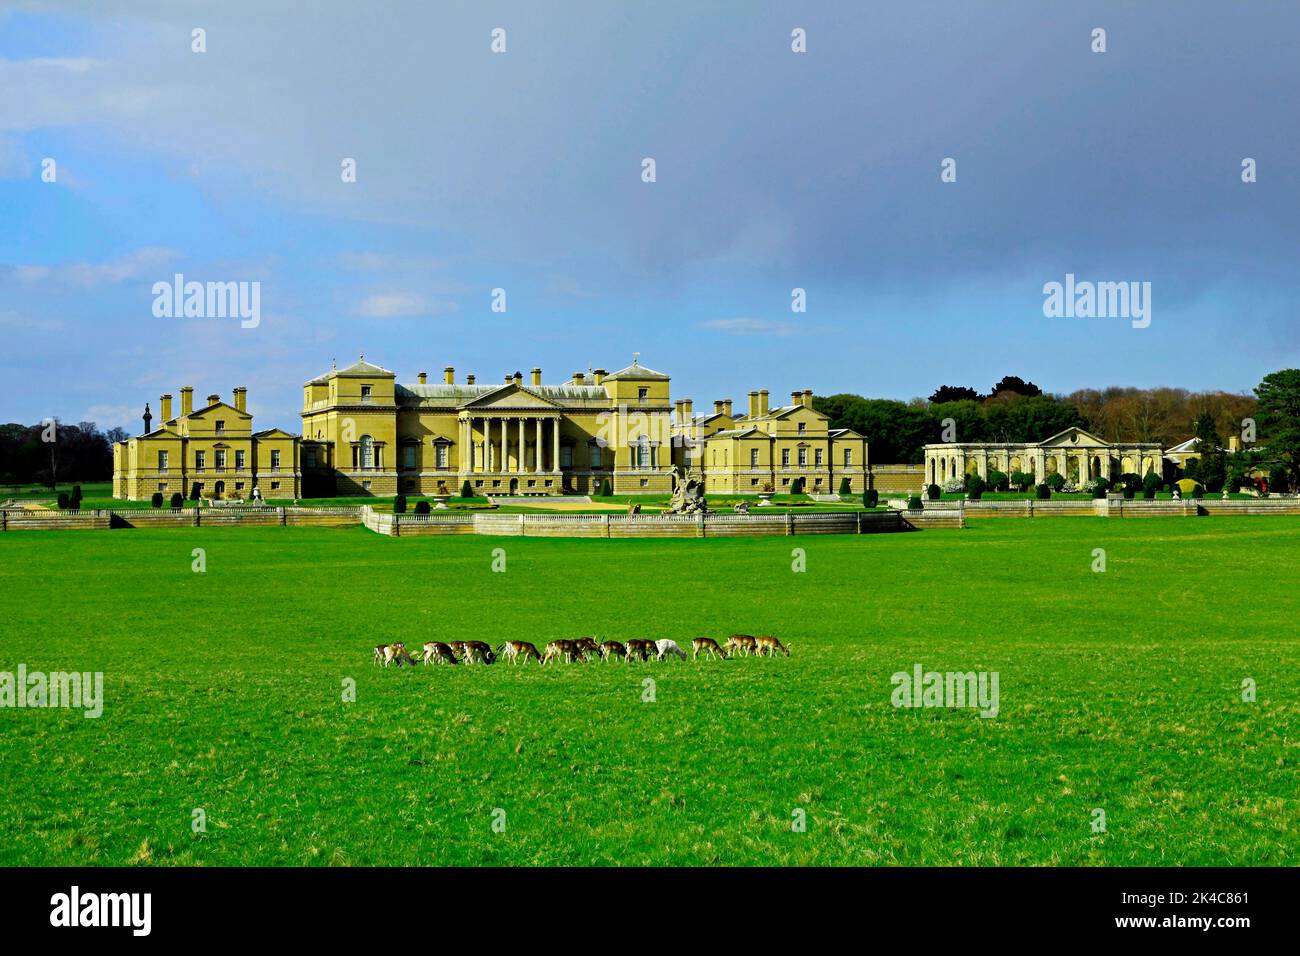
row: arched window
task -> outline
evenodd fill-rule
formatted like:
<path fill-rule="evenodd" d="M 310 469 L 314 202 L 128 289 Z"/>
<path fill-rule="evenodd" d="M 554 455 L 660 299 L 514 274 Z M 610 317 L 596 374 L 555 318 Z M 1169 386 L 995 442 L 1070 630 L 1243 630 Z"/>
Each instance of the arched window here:
<path fill-rule="evenodd" d="M 374 467 L 374 441 L 372 436 L 368 435 L 362 435 L 359 442 L 360 447 L 361 469 L 370 469 Z"/>

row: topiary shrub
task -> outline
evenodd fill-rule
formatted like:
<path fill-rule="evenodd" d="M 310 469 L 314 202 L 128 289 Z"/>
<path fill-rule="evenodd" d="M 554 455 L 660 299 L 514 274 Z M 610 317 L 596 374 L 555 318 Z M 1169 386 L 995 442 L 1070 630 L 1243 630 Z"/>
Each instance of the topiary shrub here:
<path fill-rule="evenodd" d="M 464 479 L 460 493 L 460 497 L 464 499 L 474 498 L 474 491 L 469 479 Z"/>
<path fill-rule="evenodd" d="M 1142 480 L 1143 495 L 1144 499 L 1149 500 L 1155 499 L 1157 492 L 1161 485 L 1161 479 L 1152 472 L 1148 472 Z"/>
<path fill-rule="evenodd" d="M 1052 491 L 1058 491 L 1066 485 L 1067 479 L 1059 472 L 1055 472 L 1048 476 L 1044 482 Z"/>
<path fill-rule="evenodd" d="M 1123 495 L 1126 500 L 1131 500 L 1135 498 L 1136 493 L 1136 489 L 1131 483 L 1125 483 L 1123 487 Z"/>
<path fill-rule="evenodd" d="M 74 510 L 78 509 L 83 498 L 81 486 L 78 484 L 73 486 L 71 497 L 71 503 Z"/>
<path fill-rule="evenodd" d="M 966 491 L 967 495 L 970 500 L 980 500 L 986 488 L 985 480 L 976 473 L 968 476 L 966 483 Z"/>
<path fill-rule="evenodd" d="M 612 486 L 609 478 L 602 479 L 600 496 L 605 497 L 612 497 Z"/>
<path fill-rule="evenodd" d="M 804 480 L 801 476 L 792 480 L 790 487 L 789 493 L 793 495 L 802 494 L 804 491 Z"/>
<path fill-rule="evenodd" d="M 839 488 L 839 495 L 843 496 L 847 496 L 851 495 L 851 483 L 849 477 L 842 477 Z"/>
<path fill-rule="evenodd" d="M 1103 477 L 1099 477 L 1092 482 L 1090 487 L 1091 493 L 1093 498 L 1101 499 L 1106 497 L 1110 489 L 1110 484 L 1108 480 Z"/>
<path fill-rule="evenodd" d="M 179 492 L 176 492 L 171 495 L 170 502 L 170 507 L 174 510 L 179 510 L 183 507 L 184 499 L 183 495 Z"/>
<path fill-rule="evenodd" d="M 909 496 L 907 506 L 909 510 L 922 510 L 923 506 L 922 500 L 920 496 L 916 494 Z"/>
<path fill-rule="evenodd" d="M 863 497 L 863 501 L 864 507 L 873 508 L 877 506 L 879 499 L 879 493 L 875 488 L 865 490 Z"/>
<path fill-rule="evenodd" d="M 1052 492 L 1050 485 L 1046 483 L 1041 483 L 1036 486 L 1036 498 L 1040 500 L 1050 499 Z"/>
<path fill-rule="evenodd" d="M 1021 471 L 1017 471 L 1012 473 L 1009 479 L 1009 484 L 1014 487 L 1020 492 L 1030 487 L 1034 484 L 1034 475 Z"/>
<path fill-rule="evenodd" d="M 158 509 L 162 508 L 164 497 L 162 492 L 155 492 L 151 497 L 151 504 L 153 508 Z"/>
<path fill-rule="evenodd" d="M 1282 466 L 1277 466 L 1270 470 L 1268 481 L 1268 490 L 1270 494 L 1274 493 L 1283 494 L 1288 492 L 1289 488 L 1289 477 L 1286 468 Z"/>
<path fill-rule="evenodd" d="M 997 491 L 1004 491 L 1008 489 L 1009 485 L 1009 477 L 1004 473 L 995 468 L 989 470 L 986 482 L 988 490 Z"/>
<path fill-rule="evenodd" d="M 953 493 L 963 493 L 966 489 L 966 477 L 956 476 L 945 481 L 942 487 L 942 492 Z"/>
<path fill-rule="evenodd" d="M 426 515 L 430 513 L 430 506 L 428 501 L 422 500 L 417 502 L 414 511 L 415 515 Z"/>
<path fill-rule="evenodd" d="M 201 497 L 201 493 L 200 484 L 197 482 L 193 482 L 190 491 L 190 500 L 198 502 Z"/>
<path fill-rule="evenodd" d="M 937 484 L 931 483 L 926 490 L 926 495 L 929 500 L 939 500 L 941 496 L 941 489 Z"/>
<path fill-rule="evenodd" d="M 405 495 L 399 494 L 395 496 L 393 504 L 393 513 L 398 514 L 405 513 L 407 509 L 407 500 Z"/>

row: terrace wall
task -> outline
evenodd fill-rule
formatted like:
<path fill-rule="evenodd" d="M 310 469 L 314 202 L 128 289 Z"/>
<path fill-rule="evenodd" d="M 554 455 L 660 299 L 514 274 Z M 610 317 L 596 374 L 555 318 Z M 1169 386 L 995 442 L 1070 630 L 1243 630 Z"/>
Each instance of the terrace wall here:
<path fill-rule="evenodd" d="M 288 525 L 337 526 L 358 524 L 361 520 L 360 507 L 307 508 L 293 507 L 280 508 L 140 509 L 70 511 L 44 510 L 0 510 L 0 531 L 130 528 L 144 527 L 165 528 L 212 526 L 283 526 Z"/>

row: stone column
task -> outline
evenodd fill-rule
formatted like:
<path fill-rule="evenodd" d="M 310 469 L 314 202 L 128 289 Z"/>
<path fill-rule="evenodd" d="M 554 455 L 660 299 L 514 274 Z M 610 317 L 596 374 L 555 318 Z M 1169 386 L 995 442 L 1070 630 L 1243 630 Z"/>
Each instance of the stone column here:
<path fill-rule="evenodd" d="M 501 456 L 498 465 L 497 471 L 500 473 L 508 472 L 508 419 L 504 418 L 501 421 Z"/>
<path fill-rule="evenodd" d="M 553 424 L 552 433 L 552 471 L 557 474 L 561 472 L 560 465 L 560 432 L 559 428 L 560 422 L 558 416 L 552 419 Z"/>
<path fill-rule="evenodd" d="M 482 444 L 480 468 L 485 473 L 489 470 L 490 454 L 490 449 L 491 419 L 487 417 L 483 417 L 483 439 Z"/>
<path fill-rule="evenodd" d="M 543 471 L 543 427 L 542 420 L 540 417 L 535 419 L 535 462 L 534 473 L 539 474 Z"/>

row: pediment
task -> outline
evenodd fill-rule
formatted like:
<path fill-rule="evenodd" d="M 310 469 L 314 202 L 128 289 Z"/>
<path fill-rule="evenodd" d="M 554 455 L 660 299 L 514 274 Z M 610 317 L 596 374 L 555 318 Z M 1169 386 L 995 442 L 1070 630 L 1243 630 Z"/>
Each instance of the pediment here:
<path fill-rule="evenodd" d="M 1081 428 L 1070 428 L 1056 434 L 1039 443 L 1040 448 L 1109 448 L 1110 444 L 1099 437 Z"/>
<path fill-rule="evenodd" d="M 523 386 L 517 386 L 510 384 L 500 388 L 464 405 L 465 409 L 488 410 L 496 408 L 513 410 L 524 409 L 560 409 L 559 405 Z"/>

